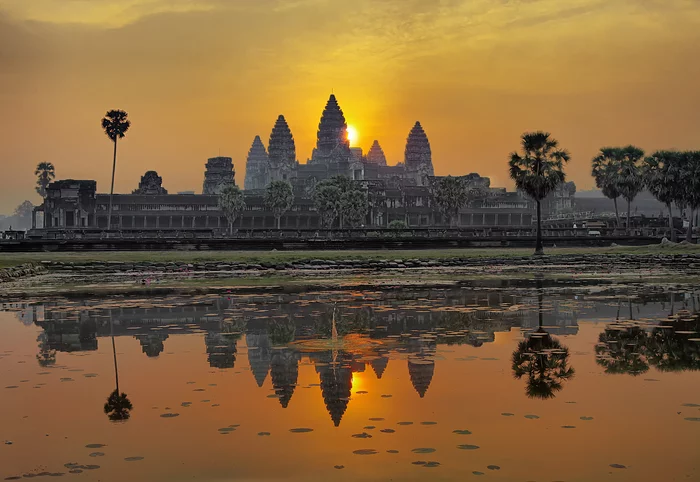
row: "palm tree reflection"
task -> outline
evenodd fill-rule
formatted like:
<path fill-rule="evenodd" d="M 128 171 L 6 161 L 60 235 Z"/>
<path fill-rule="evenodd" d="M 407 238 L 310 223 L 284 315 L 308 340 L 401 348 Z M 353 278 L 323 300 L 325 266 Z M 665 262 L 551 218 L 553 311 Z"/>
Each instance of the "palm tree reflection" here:
<path fill-rule="evenodd" d="M 529 334 L 525 340 L 521 341 L 512 355 L 512 369 L 514 377 L 519 380 L 527 375 L 526 394 L 529 398 L 544 399 L 550 399 L 555 397 L 557 392 L 562 391 L 564 382 L 574 377 L 575 372 L 574 368 L 568 365 L 569 349 L 550 335 L 543 327 L 543 298 L 542 279 L 537 279 L 538 303 L 538 328 L 536 332 Z"/>
<path fill-rule="evenodd" d="M 115 373 L 115 382 L 116 388 L 109 396 L 104 406 L 104 412 L 108 417 L 110 421 L 127 421 L 130 417 L 130 412 L 133 408 L 132 404 L 125 393 L 119 391 L 119 382 L 117 358 L 112 317 L 110 312 L 110 331 L 113 353 Z"/>

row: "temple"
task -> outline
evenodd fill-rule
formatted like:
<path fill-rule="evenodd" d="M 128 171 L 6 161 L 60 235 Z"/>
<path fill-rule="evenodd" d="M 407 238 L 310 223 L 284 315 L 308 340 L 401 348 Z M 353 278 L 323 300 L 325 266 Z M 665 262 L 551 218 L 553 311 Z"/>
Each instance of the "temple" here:
<path fill-rule="evenodd" d="M 264 203 L 265 188 L 273 181 L 285 181 L 292 185 L 295 197 L 294 204 L 282 217 L 279 225 L 284 229 L 320 229 L 323 225 L 312 201 L 316 183 L 336 176 L 346 176 L 368 195 L 369 209 L 363 227 L 387 228 L 392 221 L 400 221 L 411 227 L 449 226 L 451 221 L 435 207 L 433 195 L 435 184 L 441 178 L 435 176 L 430 142 L 425 127 L 416 121 L 407 133 L 403 159 L 393 164 L 389 162 L 378 140 L 374 140 L 365 156 L 361 148 L 350 146 L 345 116 L 335 95 L 331 95 L 320 117 L 315 146 L 306 162 L 299 162 L 292 128 L 282 114 L 277 117 L 265 146 L 260 135 L 255 136 L 245 161 L 246 171 L 244 184 L 245 210 L 234 222 L 235 229 L 268 229 L 276 227 L 276 220 Z M 163 186 L 163 179 L 154 171 L 147 171 L 131 194 L 114 194 L 111 225 L 114 230 L 128 233 L 150 231 L 208 231 L 214 235 L 228 232 L 228 223 L 218 204 L 218 194 L 223 186 L 236 184 L 234 162 L 231 157 L 213 157 L 206 162 L 201 194 L 186 193 L 170 194 Z M 45 203 L 34 210 L 33 223 L 36 236 L 62 236 L 68 231 L 106 229 L 110 195 L 97 193 L 95 180 L 69 180 L 55 181 L 48 186 Z M 460 209 L 453 227 L 494 228 L 530 228 L 535 220 L 535 204 L 521 192 L 509 192 L 504 188 L 492 187 L 489 178 L 473 173 L 462 177 L 470 186 L 482 194 Z M 566 182 L 543 202 L 543 214 L 552 217 L 572 212 L 575 185 Z"/>

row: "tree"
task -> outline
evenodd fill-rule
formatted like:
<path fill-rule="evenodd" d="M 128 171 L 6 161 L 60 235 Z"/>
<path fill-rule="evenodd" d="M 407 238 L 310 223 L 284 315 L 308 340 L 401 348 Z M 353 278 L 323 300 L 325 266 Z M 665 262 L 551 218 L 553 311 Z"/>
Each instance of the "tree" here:
<path fill-rule="evenodd" d="M 39 162 L 36 168 L 35 174 L 38 178 L 36 184 L 36 191 L 42 198 L 46 198 L 46 190 L 51 181 L 55 178 L 55 169 L 52 163 L 48 162 Z"/>
<path fill-rule="evenodd" d="M 630 221 L 631 209 L 631 203 L 644 188 L 644 180 L 640 164 L 644 156 L 644 151 L 637 147 L 631 145 L 618 149 L 620 163 L 620 169 L 618 181 L 619 190 L 621 195 L 628 203 L 626 228 L 628 235 L 631 227 Z"/>
<path fill-rule="evenodd" d="M 368 204 L 370 212 L 370 224 L 371 226 L 375 225 L 375 220 L 377 212 L 382 212 L 382 207 L 384 212 L 386 212 L 386 192 L 384 186 L 379 186 L 375 185 L 368 188 Z M 388 217 L 388 213 L 384 215 Z"/>
<path fill-rule="evenodd" d="M 402 220 L 394 220 L 389 223 L 388 227 L 389 229 L 400 230 L 407 229 L 407 224 Z"/>
<path fill-rule="evenodd" d="M 130 417 L 130 412 L 133 408 L 132 404 L 125 393 L 120 393 L 115 389 L 109 396 L 104 406 L 104 412 L 108 417 L 110 421 L 127 421 Z"/>
<path fill-rule="evenodd" d="M 509 164 L 510 176 L 514 181 L 517 188 L 523 191 L 537 203 L 537 235 L 535 255 L 543 255 L 543 248 L 541 230 L 541 201 L 561 183 L 565 181 L 564 165 L 571 158 L 566 150 L 559 148 L 558 141 L 552 138 L 549 133 L 539 131 L 531 133 L 525 133 L 522 137 L 522 156 L 516 152 L 511 153 Z"/>
<path fill-rule="evenodd" d="M 222 188 L 218 197 L 218 203 L 220 208 L 224 213 L 229 225 L 229 233 L 233 235 L 233 228 L 235 220 L 240 216 L 245 209 L 246 205 L 243 193 L 238 187 L 232 184 L 229 184 Z"/>
<path fill-rule="evenodd" d="M 273 214 L 276 220 L 276 225 L 277 229 L 280 229 L 282 215 L 291 208 L 294 200 L 294 196 L 291 184 L 285 181 L 272 181 L 267 188 L 264 197 L 264 204 Z"/>
<path fill-rule="evenodd" d="M 316 186 L 313 197 L 314 206 L 321 218 L 322 225 L 330 229 L 338 216 L 340 209 L 340 200 L 342 193 L 340 189 L 334 185 L 321 182 Z"/>
<path fill-rule="evenodd" d="M 654 197 L 660 202 L 666 205 L 668 210 L 669 224 L 671 240 L 676 242 L 676 235 L 673 220 L 672 203 L 677 201 L 680 193 L 678 187 L 681 183 L 680 172 L 680 153 L 675 151 L 657 151 L 645 159 L 642 168 L 642 175 L 644 180 L 645 186 Z"/>
<path fill-rule="evenodd" d="M 352 189 L 343 193 L 340 198 L 340 210 L 343 220 L 352 227 L 356 227 L 361 224 L 366 218 L 368 210 L 368 204 L 367 195 L 363 191 Z"/>
<path fill-rule="evenodd" d="M 463 178 L 449 176 L 441 178 L 435 178 L 432 186 L 431 193 L 434 201 L 442 215 L 448 219 L 450 227 L 454 226 L 454 222 L 457 217 L 460 208 L 464 207 L 468 201 L 468 196 L 466 186 L 462 179 Z"/>
<path fill-rule="evenodd" d="M 619 188 L 619 178 L 620 166 L 619 149 L 611 147 L 604 147 L 600 149 L 599 153 L 592 161 L 592 176 L 594 177 L 596 185 L 602 192 L 605 197 L 613 200 L 615 209 L 616 219 L 616 226 L 620 227 L 620 220 L 617 200 L 621 195 Z"/>
<path fill-rule="evenodd" d="M 680 159 L 680 174 L 681 184 L 679 189 L 680 193 L 680 198 L 684 205 L 688 207 L 689 212 L 688 219 L 689 224 L 686 235 L 686 241 L 692 243 L 693 223 L 693 214 L 700 206 L 700 151 L 688 151 L 681 153 Z"/>
<path fill-rule="evenodd" d="M 122 110 L 109 110 L 101 122 L 102 127 L 106 134 L 114 144 L 113 164 L 110 193 L 107 229 L 111 229 L 112 212 L 114 185 L 116 167 L 117 151 L 117 143 L 118 139 L 124 138 L 131 124 L 128 118 L 128 114 Z"/>

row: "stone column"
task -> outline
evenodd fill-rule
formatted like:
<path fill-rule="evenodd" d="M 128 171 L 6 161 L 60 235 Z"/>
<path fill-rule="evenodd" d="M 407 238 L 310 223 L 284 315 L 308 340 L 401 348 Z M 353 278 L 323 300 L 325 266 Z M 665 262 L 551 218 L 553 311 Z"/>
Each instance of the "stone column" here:
<path fill-rule="evenodd" d="M 167 227 L 172 228 L 173 222 L 173 216 L 171 216 L 173 215 L 169 216 L 169 226 Z"/>

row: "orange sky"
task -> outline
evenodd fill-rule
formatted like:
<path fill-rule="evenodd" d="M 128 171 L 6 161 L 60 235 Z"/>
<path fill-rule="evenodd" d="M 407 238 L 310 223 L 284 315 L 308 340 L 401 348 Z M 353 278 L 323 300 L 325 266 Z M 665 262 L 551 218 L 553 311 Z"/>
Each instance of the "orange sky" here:
<path fill-rule="evenodd" d="M 477 172 L 492 178 L 492 185 L 508 186 L 506 160 L 524 130 L 548 129 L 573 155 L 567 172 L 582 190 L 592 187 L 588 163 L 599 146 L 632 142 L 648 150 L 660 148 L 700 148 L 700 2 L 689 0 L 332 0 L 0 0 L 0 212 L 9 212 L 24 199 L 39 200 L 34 193 L 34 165 L 45 160 L 55 163 L 59 178 L 97 178 L 99 191 L 108 191 L 112 150 L 98 123 L 108 108 L 127 109 L 134 125 L 121 146 L 116 183 L 117 192 L 130 192 L 146 170 L 157 169 L 169 191 L 201 190 L 205 158 L 221 154 L 233 157 L 239 184 L 243 182 L 245 157 L 256 133 L 266 142 L 277 115 L 285 114 L 293 132 L 300 162 L 310 157 L 320 114 L 332 89 L 351 124 L 358 128 L 360 146 L 366 150 L 378 138 L 392 164 L 402 160 L 405 139 L 413 123 L 420 119 L 431 141 L 436 174 Z"/>

